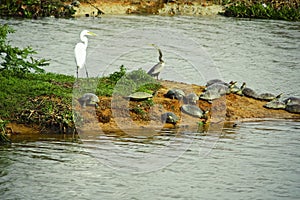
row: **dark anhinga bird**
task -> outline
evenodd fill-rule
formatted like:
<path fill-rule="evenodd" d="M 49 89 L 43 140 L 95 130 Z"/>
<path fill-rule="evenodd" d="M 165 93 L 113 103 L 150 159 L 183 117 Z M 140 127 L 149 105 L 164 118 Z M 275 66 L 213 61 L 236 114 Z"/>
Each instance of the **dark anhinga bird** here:
<path fill-rule="evenodd" d="M 163 69 L 165 65 L 165 63 L 162 59 L 162 53 L 160 49 L 154 44 L 151 45 L 153 46 L 158 50 L 159 54 L 159 62 L 148 71 L 147 73 L 152 76 L 157 78 L 157 80 L 160 73 Z"/>

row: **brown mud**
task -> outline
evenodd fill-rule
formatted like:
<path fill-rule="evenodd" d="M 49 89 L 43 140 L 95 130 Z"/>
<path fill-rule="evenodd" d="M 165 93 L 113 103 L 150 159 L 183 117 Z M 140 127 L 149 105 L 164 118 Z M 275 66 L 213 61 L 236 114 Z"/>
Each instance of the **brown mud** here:
<path fill-rule="evenodd" d="M 186 127 L 195 128 L 199 127 L 199 123 L 206 120 L 194 117 L 181 112 L 180 108 L 185 102 L 164 97 L 169 89 L 174 88 L 182 89 L 186 94 L 193 92 L 199 95 L 203 92 L 204 86 L 161 80 L 160 82 L 162 86 L 156 93 L 151 101 L 132 101 L 126 100 L 122 97 L 118 98 L 106 97 L 99 96 L 99 107 L 90 107 L 82 108 L 78 103 L 73 109 L 81 114 L 80 122 L 76 123 L 76 128 L 79 133 L 83 131 L 110 133 L 119 132 L 117 133 L 127 132 L 128 130 L 139 132 L 143 132 L 143 130 L 159 130 L 162 128 L 174 128 Z M 271 119 L 300 119 L 300 114 L 290 113 L 284 110 L 280 110 L 268 109 L 263 107 L 267 102 L 233 94 L 232 93 L 210 103 L 203 100 L 198 100 L 198 105 L 201 109 L 210 111 L 206 123 L 207 127 L 218 124 L 219 128 L 225 124 L 234 124 L 238 122 Z M 52 131 L 42 130 L 36 125 L 27 125 L 15 123 L 11 123 L 7 125 L 10 135 L 37 135 L 42 132 L 47 133 Z M 169 124 L 163 124 L 161 121 L 161 115 L 165 112 L 174 112 L 180 119 L 176 126 Z"/>
<path fill-rule="evenodd" d="M 136 130 L 166 128 L 173 128 L 173 124 L 162 124 L 161 119 L 161 115 L 165 112 L 173 112 L 180 117 L 180 120 L 175 127 L 197 127 L 199 123 L 204 120 L 190 116 L 181 112 L 180 107 L 185 103 L 175 99 L 171 99 L 164 97 L 168 90 L 172 88 L 182 89 L 187 94 L 194 91 L 197 95 L 201 94 L 204 88 L 203 86 L 193 85 L 169 81 L 160 81 L 163 87 L 159 90 L 153 98 L 153 104 L 149 105 L 143 101 L 135 101 L 121 100 L 117 107 L 114 105 L 112 110 L 112 97 L 99 97 L 100 101 L 99 106 L 95 111 L 94 107 L 88 107 L 84 109 L 77 107 L 83 117 L 84 121 L 81 127 L 78 127 L 80 131 L 97 131 L 101 130 L 105 133 L 115 132 L 119 132 L 123 130 Z M 209 110 L 210 112 L 207 122 L 208 126 L 213 123 L 216 124 L 233 123 L 244 121 L 271 119 L 300 119 L 300 114 L 290 113 L 284 110 L 277 110 L 264 108 L 263 105 L 267 103 L 266 101 L 262 101 L 235 94 L 230 94 L 210 103 L 203 100 L 198 100 L 198 106 L 203 110 Z"/>

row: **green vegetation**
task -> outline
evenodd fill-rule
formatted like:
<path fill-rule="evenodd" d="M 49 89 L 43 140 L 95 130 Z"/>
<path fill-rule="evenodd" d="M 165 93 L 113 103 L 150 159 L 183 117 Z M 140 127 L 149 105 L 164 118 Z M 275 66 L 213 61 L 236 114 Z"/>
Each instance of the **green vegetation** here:
<path fill-rule="evenodd" d="M 232 1 L 228 0 L 226 4 L 225 12 L 219 14 L 229 17 L 254 18 L 267 19 L 285 20 L 294 21 L 300 21 L 300 11 L 299 2 L 295 0 L 287 1 L 277 1 L 263 0 L 249 1 L 245 0 L 237 1 L 236 0 Z"/>
<path fill-rule="evenodd" d="M 8 121 L 5 121 L 0 118 L 0 144 L 2 144 L 9 143 L 10 141 L 7 135 L 6 124 L 7 126 Z"/>
<path fill-rule="evenodd" d="M 158 90 L 161 86 L 159 82 L 146 73 L 143 69 L 139 69 L 125 74 L 121 79 L 117 81 L 117 83 L 114 87 L 113 95 L 128 96 L 135 92 L 146 92 L 151 94 Z"/>
<path fill-rule="evenodd" d="M 75 80 L 74 76 L 71 76 L 49 73 L 26 73 L 21 76 L 16 75 L 10 70 L 2 70 L 0 73 L 0 79 L 2 87 L 0 91 L 0 117 L 3 119 L 31 125 L 37 125 L 41 130 L 65 133 L 72 133 L 75 127 L 72 106 L 73 85 Z M 122 78 L 136 76 L 142 77 L 147 73 L 142 70 L 137 70 L 133 73 L 124 74 L 126 70 L 122 65 L 119 71 L 113 73 L 107 77 L 99 78 L 97 90 L 99 96 L 111 96 L 118 81 Z M 159 83 L 148 84 L 141 87 L 137 87 L 138 80 L 133 86 L 138 90 L 144 90 L 151 91 L 160 87 Z M 143 107 L 148 107 L 154 104 L 152 100 L 146 100 L 142 102 Z M 140 110 L 135 110 L 138 114 Z M 155 81 L 151 76 L 150 78 Z"/>
<path fill-rule="evenodd" d="M 12 47 L 6 40 L 7 34 L 14 31 L 6 25 L 0 25 L 0 80 L 1 84 L 0 97 L 0 129 L 1 133 L 0 141 L 7 141 L 6 132 L 6 126 L 8 122 L 13 122 L 36 126 L 42 131 L 49 132 L 74 133 L 75 129 L 74 119 L 80 119 L 77 113 L 73 113 L 72 107 L 73 89 L 76 77 L 51 73 L 45 73 L 42 67 L 48 64 L 47 60 L 43 59 L 39 60 L 34 59 L 31 55 L 37 53 L 29 47 L 22 49 L 16 47 Z M 141 69 L 126 73 L 126 68 L 122 65 L 119 70 L 106 77 L 99 78 L 90 78 L 88 81 L 82 78 L 78 81 L 88 85 L 96 85 L 96 93 L 99 96 L 112 96 L 115 92 L 124 87 L 126 92 L 139 91 L 145 91 L 152 93 L 161 87 L 154 79 Z M 145 106 L 150 106 L 153 104 L 152 100 L 147 100 L 142 104 Z M 83 89 L 90 90 L 95 88 L 88 88 L 83 87 Z M 132 90 L 128 90 L 128 84 Z M 136 110 L 139 114 L 141 110 Z"/>
<path fill-rule="evenodd" d="M 39 74 L 27 73 L 20 77 L 10 70 L 2 70 L 0 73 L 1 88 L 0 93 L 0 115 L 1 118 L 19 123 L 30 124 L 34 124 L 46 129 L 53 128 L 53 131 L 58 132 L 58 131 L 67 132 L 67 128 L 72 127 L 72 110 L 71 106 L 74 77 L 56 74 L 48 73 Z"/>
<path fill-rule="evenodd" d="M 63 0 L 21 0 L 23 1 L 17 0 L 1 0 L 0 3 L 0 16 L 11 17 L 33 18 L 44 17 L 52 16 L 59 17 L 71 17 L 75 12 L 74 7 L 71 5 L 65 3 L 65 2 L 69 2 L 71 1 Z"/>
<path fill-rule="evenodd" d="M 126 69 L 123 65 L 120 67 L 120 71 L 117 71 L 111 74 L 107 77 L 103 77 L 98 80 L 98 83 L 96 91 L 96 95 L 101 96 L 105 96 L 109 97 L 112 96 L 113 91 L 115 86 L 120 79 L 126 74 Z"/>
<path fill-rule="evenodd" d="M 48 60 L 44 59 L 39 60 L 35 59 L 30 55 L 35 54 L 37 53 L 29 47 L 27 47 L 23 49 L 21 49 L 17 47 L 12 47 L 7 40 L 7 35 L 14 32 L 14 30 L 7 25 L 0 25 L 0 71 L 9 71 L 17 75 L 22 76 L 27 73 L 32 72 L 36 72 L 40 73 L 45 71 L 40 67 L 42 67 L 48 65 Z"/>
<path fill-rule="evenodd" d="M 157 90 L 161 87 L 160 83 L 159 83 L 145 72 L 144 70 L 140 69 L 132 71 L 133 72 L 126 73 L 126 69 L 123 65 L 120 67 L 120 71 L 117 71 L 111 74 L 107 77 L 100 78 L 98 81 L 98 85 L 96 90 L 96 94 L 99 96 L 106 96 L 111 97 L 114 93 L 115 95 L 128 96 L 132 93 L 137 92 L 146 92 L 151 94 Z"/>

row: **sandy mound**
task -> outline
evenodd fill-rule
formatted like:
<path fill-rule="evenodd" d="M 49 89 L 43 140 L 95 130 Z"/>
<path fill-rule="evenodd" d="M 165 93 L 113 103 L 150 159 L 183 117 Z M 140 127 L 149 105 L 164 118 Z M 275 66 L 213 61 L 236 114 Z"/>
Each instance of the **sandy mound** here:
<path fill-rule="evenodd" d="M 96 110 L 92 107 L 83 109 L 79 107 L 78 108 L 83 116 L 84 122 L 80 128 L 85 131 L 90 130 L 102 130 L 105 132 L 110 132 L 123 130 L 144 128 L 155 129 L 163 127 L 174 127 L 170 124 L 165 125 L 161 123 L 161 114 L 169 111 L 174 113 L 182 119 L 177 123 L 178 127 L 193 126 L 199 125 L 197 124 L 204 119 L 195 118 L 181 112 L 180 108 L 185 102 L 174 99 L 165 98 L 164 96 L 170 88 L 176 88 L 181 89 L 187 94 L 194 91 L 197 95 L 201 94 L 204 88 L 203 86 L 192 85 L 168 81 L 161 81 L 162 87 L 153 98 L 153 104 L 151 106 L 143 101 L 136 101 L 120 100 L 122 101 L 117 107 L 111 108 L 112 104 L 111 103 L 112 98 L 108 97 L 99 97 L 100 101 L 100 105 Z M 233 94 L 232 93 L 210 103 L 202 100 L 198 100 L 198 106 L 203 110 L 210 110 L 208 121 L 208 123 L 218 123 L 242 121 L 257 119 L 263 119 L 267 118 L 272 119 L 300 119 L 300 114 L 296 114 L 290 113 L 284 110 L 275 110 L 264 108 L 263 106 L 267 102 Z"/>

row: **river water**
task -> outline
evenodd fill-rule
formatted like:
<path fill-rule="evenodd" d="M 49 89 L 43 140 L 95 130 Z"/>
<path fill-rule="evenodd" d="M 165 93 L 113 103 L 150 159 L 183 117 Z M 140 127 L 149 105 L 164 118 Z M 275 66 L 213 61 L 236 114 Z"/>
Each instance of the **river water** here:
<path fill-rule="evenodd" d="M 61 136 L 41 135 L 33 139 L 20 138 L 10 145 L 1 147 L 0 162 L 0 199 L 64 199 L 68 198 L 81 199 L 300 199 L 300 178 L 299 174 L 300 160 L 300 120 L 266 120 L 238 123 L 237 127 L 230 126 L 217 132 L 199 133 L 176 132 L 176 130 L 160 130 L 152 137 L 144 137 L 143 134 L 121 135 L 113 133 L 90 138 L 84 137 L 81 143 L 73 143 Z M 39 52 L 37 58 L 51 58 L 50 66 L 46 67 L 46 71 L 75 75 L 75 66 L 73 54 L 74 45 L 79 41 L 78 33 L 84 28 L 95 32 L 97 37 L 90 37 L 87 58 L 87 67 L 91 76 L 102 76 L 117 70 L 122 63 L 129 71 L 140 68 L 147 69 L 157 62 L 157 51 L 148 44 L 155 43 L 161 48 L 166 66 L 159 78 L 201 84 L 212 78 L 221 78 L 227 81 L 236 80 L 240 84 L 245 81 L 247 85 L 261 92 L 284 93 L 285 96 L 300 96 L 299 84 L 300 66 L 300 23 L 268 20 L 253 20 L 216 17 L 172 17 L 150 16 L 108 16 L 101 18 L 58 19 L 50 18 L 40 20 L 8 20 L 0 19 L 0 23 L 9 23 L 17 32 L 9 36 L 11 44 L 19 46 L 30 46 Z M 85 74 L 82 70 L 80 76 Z"/>

